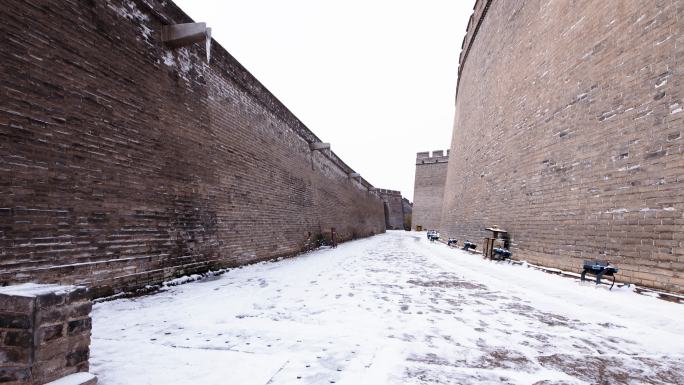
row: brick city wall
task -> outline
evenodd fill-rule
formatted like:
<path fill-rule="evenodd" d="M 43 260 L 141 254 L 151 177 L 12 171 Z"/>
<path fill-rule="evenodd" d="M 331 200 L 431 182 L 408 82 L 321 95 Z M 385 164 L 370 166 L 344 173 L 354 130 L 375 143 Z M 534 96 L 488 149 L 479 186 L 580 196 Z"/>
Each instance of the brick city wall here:
<path fill-rule="evenodd" d="M 383 189 L 378 189 L 377 191 L 384 203 L 385 207 L 385 225 L 387 229 L 392 229 L 397 230 L 404 229 L 404 215 L 402 197 L 401 192 L 399 191 Z"/>
<path fill-rule="evenodd" d="M 142 286 L 180 274 L 292 255 L 315 246 L 322 236 L 335 226 L 340 241 L 384 232 L 383 203 L 365 179 L 348 177 L 353 171 L 330 150 L 310 151 L 310 143 L 321 141 L 214 40 L 211 46 L 211 64 L 207 64 L 202 43 L 173 50 L 165 48 L 160 41 L 161 26 L 192 21 L 170 1 L 123 0 L 31 2 L 9 0 L 0 7 L 2 60 L 0 122 L 0 284 L 34 281 L 88 284 L 97 296 Z"/>
<path fill-rule="evenodd" d="M 431 157 L 429 152 L 423 152 L 417 153 L 415 177 L 414 182 L 414 197 L 412 219 L 412 227 L 415 231 L 416 226 L 421 226 L 423 230 L 441 229 L 440 223 L 442 214 L 442 210 L 443 196 L 449 157 L 449 150 L 445 156 L 443 151 L 433 151 Z"/>
<path fill-rule="evenodd" d="M 413 204 L 406 198 L 402 198 L 403 213 L 404 221 L 404 229 L 407 230 L 411 230 Z"/>
<path fill-rule="evenodd" d="M 479 0 L 461 56 L 453 139 L 445 196 L 443 229 L 458 239 L 482 239 L 485 227 L 495 224 L 511 232 L 514 256 L 539 264 L 578 271 L 583 259 L 608 259 L 622 269 L 617 279 L 676 292 L 684 292 L 684 77 L 684 1 L 624 1 L 620 0 L 524 1 Z"/>

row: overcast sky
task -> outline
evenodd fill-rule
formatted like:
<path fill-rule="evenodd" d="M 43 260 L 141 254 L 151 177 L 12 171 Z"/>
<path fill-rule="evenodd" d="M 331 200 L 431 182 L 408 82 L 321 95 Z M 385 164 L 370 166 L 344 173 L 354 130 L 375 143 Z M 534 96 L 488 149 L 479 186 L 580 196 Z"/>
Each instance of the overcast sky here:
<path fill-rule="evenodd" d="M 215 39 L 236 58 L 324 142 L 330 142 L 333 150 L 351 167 L 376 187 L 399 190 L 412 201 L 416 151 L 445 150 L 450 146 L 459 52 L 475 0 L 222 0 L 174 0 L 178 5 L 196 21 L 207 22 Z"/>

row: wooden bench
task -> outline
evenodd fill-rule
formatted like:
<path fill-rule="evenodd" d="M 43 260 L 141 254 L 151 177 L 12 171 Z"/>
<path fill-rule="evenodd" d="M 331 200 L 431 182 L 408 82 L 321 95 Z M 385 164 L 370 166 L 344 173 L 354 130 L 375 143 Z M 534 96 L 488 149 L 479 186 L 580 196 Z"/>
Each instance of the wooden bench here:
<path fill-rule="evenodd" d="M 494 248 L 493 251 L 493 258 L 491 259 L 501 260 L 511 259 L 512 254 L 508 249 L 502 248 Z"/>
<path fill-rule="evenodd" d="M 612 289 L 615 283 L 615 275 L 618 271 L 617 268 L 612 266 L 609 261 L 593 261 L 585 260 L 583 266 L 583 271 L 581 274 L 581 280 L 584 281 L 587 273 L 595 275 L 596 279 L 596 285 L 600 284 L 603 276 L 611 276 L 613 279 L 609 290 L 613 290 Z"/>

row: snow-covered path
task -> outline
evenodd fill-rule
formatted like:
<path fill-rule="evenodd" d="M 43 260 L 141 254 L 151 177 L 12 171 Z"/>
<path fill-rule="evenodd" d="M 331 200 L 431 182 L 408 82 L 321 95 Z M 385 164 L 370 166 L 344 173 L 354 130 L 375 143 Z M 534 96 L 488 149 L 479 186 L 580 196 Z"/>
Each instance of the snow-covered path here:
<path fill-rule="evenodd" d="M 505 263 L 496 263 L 438 244 L 430 244 L 423 233 L 392 231 L 385 234 L 273 263 L 263 263 L 232 270 L 221 276 L 175 287 L 151 296 L 102 303 L 95 306 L 90 371 L 98 375 L 100 385 L 189 384 L 374 384 L 684 384 L 684 306 L 634 294 L 627 288 L 608 290 L 604 288 Z"/>

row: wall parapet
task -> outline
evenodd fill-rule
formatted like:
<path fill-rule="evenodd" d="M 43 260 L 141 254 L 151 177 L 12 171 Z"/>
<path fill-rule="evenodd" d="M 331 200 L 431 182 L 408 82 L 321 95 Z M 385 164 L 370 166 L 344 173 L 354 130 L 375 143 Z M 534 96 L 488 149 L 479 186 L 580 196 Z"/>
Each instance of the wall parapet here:
<path fill-rule="evenodd" d="M 228 76 L 245 91 L 250 94 L 267 109 L 282 120 L 289 126 L 304 140 L 309 144 L 323 141 L 316 135 L 288 108 L 266 87 L 217 41 L 213 37 L 211 41 L 212 65 L 220 67 L 224 74 Z M 177 23 L 194 23 L 194 20 L 172 1 L 155 1 L 151 3 L 144 0 L 129 0 L 147 11 L 161 23 L 166 25 Z M 333 151 L 329 150 L 321 152 L 347 175 L 356 172 L 349 166 Z M 362 177 L 358 180 L 365 188 L 371 190 L 374 186 Z M 196 47 L 204 54 L 205 47 Z"/>
<path fill-rule="evenodd" d="M 462 50 L 459 56 L 459 60 L 458 75 L 455 96 L 456 100 L 458 97 L 458 93 L 462 72 L 472 45 L 473 44 L 479 30 L 481 23 L 482 23 L 493 0 L 476 0 L 473 9 L 473 13 L 470 18 L 464 38 L 461 46 Z"/>
<path fill-rule="evenodd" d="M 382 189 L 376 189 L 376 190 L 379 194 L 392 195 L 396 195 L 401 196 L 401 192 L 396 190 Z"/>
<path fill-rule="evenodd" d="M 430 164 L 439 163 L 448 163 L 450 151 L 451 150 L 447 149 L 445 154 L 443 150 L 438 150 L 432 151 L 432 155 L 430 152 L 418 152 L 416 156 L 416 165 Z"/>

